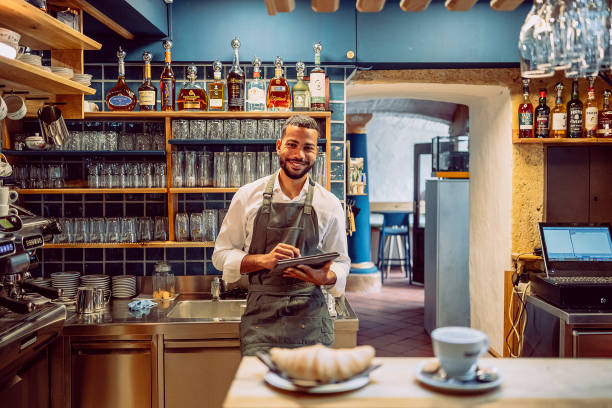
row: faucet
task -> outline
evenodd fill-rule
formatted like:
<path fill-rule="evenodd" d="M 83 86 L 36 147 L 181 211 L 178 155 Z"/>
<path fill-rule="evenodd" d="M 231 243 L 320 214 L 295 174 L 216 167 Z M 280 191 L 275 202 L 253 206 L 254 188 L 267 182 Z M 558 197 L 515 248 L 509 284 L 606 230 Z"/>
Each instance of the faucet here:
<path fill-rule="evenodd" d="M 219 277 L 215 277 L 213 281 L 211 283 L 211 292 L 212 300 L 215 301 L 219 301 L 220 299 L 220 291 L 221 283 Z"/>

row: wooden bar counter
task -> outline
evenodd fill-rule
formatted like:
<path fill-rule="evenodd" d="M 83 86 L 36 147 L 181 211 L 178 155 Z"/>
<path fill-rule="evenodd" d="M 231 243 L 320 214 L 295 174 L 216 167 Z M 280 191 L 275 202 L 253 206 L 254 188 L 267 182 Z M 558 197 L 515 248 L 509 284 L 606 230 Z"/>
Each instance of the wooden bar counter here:
<path fill-rule="evenodd" d="M 263 381 L 267 368 L 254 357 L 244 357 L 224 403 L 224 408 L 263 407 L 267 408 L 282 407 L 329 407 L 340 408 L 433 407 L 456 406 L 465 407 L 483 406 L 490 407 L 541 407 L 545 406 L 564 407 L 586 406 L 591 407 L 612 407 L 612 359 L 484 359 L 481 366 L 496 366 L 503 377 L 503 383 L 498 389 L 482 394 L 444 394 L 422 386 L 416 379 L 415 370 L 423 358 L 376 358 L 383 366 L 371 373 L 371 383 L 358 390 L 341 394 L 311 395 L 276 390 Z"/>

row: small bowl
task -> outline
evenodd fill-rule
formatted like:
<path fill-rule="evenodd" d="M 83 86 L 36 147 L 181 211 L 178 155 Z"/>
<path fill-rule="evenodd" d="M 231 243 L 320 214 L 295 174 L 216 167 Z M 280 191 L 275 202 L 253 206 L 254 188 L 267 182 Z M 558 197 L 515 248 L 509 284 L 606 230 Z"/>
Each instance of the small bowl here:
<path fill-rule="evenodd" d="M 14 48 L 17 48 L 21 37 L 21 35 L 16 32 L 13 31 L 2 27 L 0 27 L 0 42 L 7 44 Z"/>
<path fill-rule="evenodd" d="M 43 150 L 47 148 L 47 144 L 43 138 L 31 138 L 29 137 L 25 139 L 26 146 L 30 149 L 33 150 Z"/>

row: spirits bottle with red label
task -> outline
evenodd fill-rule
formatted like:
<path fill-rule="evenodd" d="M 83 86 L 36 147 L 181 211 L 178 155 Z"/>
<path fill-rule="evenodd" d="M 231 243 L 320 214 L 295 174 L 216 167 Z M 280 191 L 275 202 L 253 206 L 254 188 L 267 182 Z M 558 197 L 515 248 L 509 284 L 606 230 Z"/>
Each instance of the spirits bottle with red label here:
<path fill-rule="evenodd" d="M 518 138 L 533 138 L 533 106 L 529 99 L 529 79 L 523 79 L 523 103 L 519 105 L 518 112 L 519 132 Z"/>
<path fill-rule="evenodd" d="M 133 111 L 137 104 L 137 99 L 136 95 L 127 85 L 125 81 L 125 71 L 124 60 L 127 53 L 120 47 L 117 53 L 118 61 L 118 79 L 116 85 L 106 94 L 106 102 L 109 110 L 116 111 Z"/>
<path fill-rule="evenodd" d="M 550 108 L 546 104 L 546 89 L 540 89 L 540 93 L 539 104 L 535 110 L 535 138 L 548 138 L 550 131 Z"/>

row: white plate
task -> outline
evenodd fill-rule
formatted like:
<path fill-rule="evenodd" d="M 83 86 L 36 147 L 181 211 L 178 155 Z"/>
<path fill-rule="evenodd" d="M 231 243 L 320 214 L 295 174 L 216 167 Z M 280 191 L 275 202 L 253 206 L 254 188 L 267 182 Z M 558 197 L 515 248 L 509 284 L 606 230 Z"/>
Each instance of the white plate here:
<path fill-rule="evenodd" d="M 304 388 L 295 386 L 294 384 L 271 371 L 268 371 L 264 377 L 265 381 L 272 386 L 283 390 L 292 391 L 296 391 L 311 394 L 323 394 L 343 392 L 355 390 L 367 385 L 370 381 L 369 376 L 365 376 L 357 377 L 347 381 L 331 384 L 327 384 L 314 387 Z"/>
<path fill-rule="evenodd" d="M 453 379 L 442 380 L 434 377 L 432 375 L 423 373 L 422 368 L 428 362 L 427 360 L 418 365 L 416 375 L 417 379 L 423 383 L 432 387 L 438 390 L 447 391 L 451 391 L 455 393 L 470 393 L 481 392 L 493 389 L 499 386 L 503 380 L 501 373 L 498 373 L 498 377 L 495 381 L 489 382 L 478 382 L 476 379 L 464 382 Z"/>

